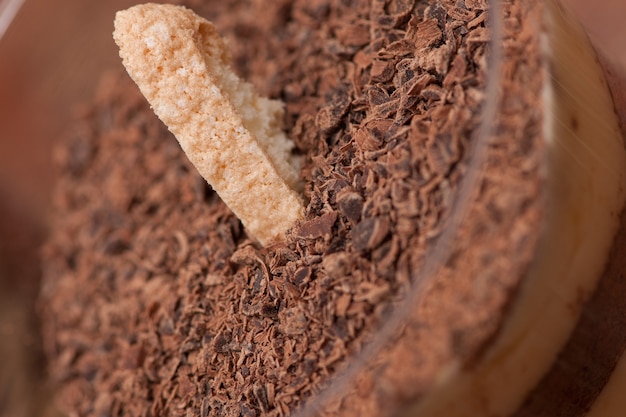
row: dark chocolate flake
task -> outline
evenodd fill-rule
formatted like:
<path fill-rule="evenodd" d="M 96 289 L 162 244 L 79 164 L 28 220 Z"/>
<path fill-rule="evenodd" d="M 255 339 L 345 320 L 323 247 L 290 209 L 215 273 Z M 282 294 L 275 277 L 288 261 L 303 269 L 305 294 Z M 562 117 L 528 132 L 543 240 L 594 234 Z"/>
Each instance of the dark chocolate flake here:
<path fill-rule="evenodd" d="M 208 397 L 206 397 L 202 399 L 200 410 L 201 411 L 200 414 L 201 417 L 206 417 L 208 416 L 211 409 L 210 405 L 210 401 Z"/>
<path fill-rule="evenodd" d="M 431 19 L 420 22 L 416 26 L 415 32 L 411 34 L 411 40 L 415 43 L 415 48 L 421 51 L 439 44 L 443 38 L 443 34 L 436 19 Z"/>
<path fill-rule="evenodd" d="M 373 218 L 368 218 L 363 220 L 355 226 L 351 232 L 353 248 L 357 251 L 362 252 L 376 248 L 387 236 L 390 231 L 391 225 L 389 219 L 382 217 L 377 217 Z"/>
<path fill-rule="evenodd" d="M 393 61 L 374 60 L 370 72 L 370 77 L 373 82 L 385 82 L 390 81 L 393 77 L 395 73 L 395 66 Z"/>
<path fill-rule="evenodd" d="M 230 351 L 230 347 L 231 335 L 225 332 L 220 332 L 215 338 L 213 342 L 213 347 L 216 353 L 226 353 Z"/>
<path fill-rule="evenodd" d="M 346 94 L 337 93 L 331 103 L 322 108 L 318 113 L 316 117 L 316 123 L 320 130 L 328 134 L 336 130 L 339 126 L 344 116 L 347 112 L 350 106 L 351 100 Z"/>
<path fill-rule="evenodd" d="M 356 223 L 360 220 L 364 202 L 363 197 L 359 194 L 353 191 L 346 190 L 348 191 L 343 192 L 338 195 L 336 200 L 339 208 L 340 213 L 349 219 L 352 223 Z"/>
<path fill-rule="evenodd" d="M 308 221 L 302 224 L 296 229 L 295 234 L 298 238 L 311 239 L 319 238 L 321 237 L 330 238 L 332 233 L 332 228 L 336 221 L 338 215 L 336 211 L 332 211 Z"/>
<path fill-rule="evenodd" d="M 382 143 L 382 139 L 378 135 L 374 135 L 372 129 L 362 128 L 356 131 L 354 135 L 354 139 L 358 148 L 363 151 L 374 151 L 381 148 Z"/>
<path fill-rule="evenodd" d="M 253 395 L 256 400 L 259 407 L 263 413 L 267 413 L 270 409 L 270 405 L 268 400 L 266 388 L 262 386 L 258 385 L 253 387 L 252 391 Z"/>
<path fill-rule="evenodd" d="M 293 279 L 294 284 L 299 286 L 300 285 L 307 283 L 310 279 L 312 274 L 312 269 L 309 267 L 303 267 L 295 271 L 295 273 Z"/>
<path fill-rule="evenodd" d="M 261 314 L 264 316 L 272 318 L 276 318 L 278 315 L 279 310 L 279 306 L 277 304 L 269 303 L 268 304 L 264 304 L 261 309 Z"/>

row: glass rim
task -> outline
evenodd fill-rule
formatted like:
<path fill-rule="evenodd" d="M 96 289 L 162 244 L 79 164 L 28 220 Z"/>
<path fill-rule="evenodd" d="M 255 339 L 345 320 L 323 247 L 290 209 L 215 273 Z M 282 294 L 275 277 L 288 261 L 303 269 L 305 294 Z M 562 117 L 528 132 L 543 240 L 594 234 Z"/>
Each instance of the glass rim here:
<path fill-rule="evenodd" d="M 11 25 L 17 14 L 21 8 L 25 1 L 26 0 L 0 0 L 0 42 Z"/>

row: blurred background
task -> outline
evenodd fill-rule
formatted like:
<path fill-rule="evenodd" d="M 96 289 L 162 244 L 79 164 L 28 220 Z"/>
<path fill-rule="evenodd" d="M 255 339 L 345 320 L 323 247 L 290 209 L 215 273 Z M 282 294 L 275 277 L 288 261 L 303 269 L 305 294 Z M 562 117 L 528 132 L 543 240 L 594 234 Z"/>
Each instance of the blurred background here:
<path fill-rule="evenodd" d="M 45 383 L 45 364 L 40 353 L 34 302 L 37 294 L 40 273 L 37 260 L 37 248 L 45 235 L 50 192 L 54 182 L 52 155 L 54 145 L 69 128 L 73 115 L 92 94 L 103 70 L 121 66 L 111 35 L 114 12 L 139 2 L 127 0 L 110 0 L 99 2 L 72 0 L 24 0 L 3 37 L 1 28 L 12 10 L 6 6 L 19 6 L 22 0 L 0 0 L 0 416 L 54 416 L 56 412 L 49 405 L 49 396 Z M 612 67 L 614 94 L 626 96 L 620 85 L 626 68 L 626 0 L 562 0 L 576 12 L 597 48 Z"/>
<path fill-rule="evenodd" d="M 121 65 L 111 36 L 114 12 L 138 2 L 127 0 L 109 0 L 100 2 L 73 0 L 0 0 L 0 35 L 9 15 L 21 5 L 11 24 L 0 38 L 0 417 L 57 416 L 50 404 L 49 390 L 45 384 L 45 363 L 42 356 L 34 306 L 40 275 L 36 249 L 44 237 L 50 192 L 54 182 L 52 159 L 53 146 L 67 129 L 79 102 L 87 100 L 94 90 L 102 70 Z"/>

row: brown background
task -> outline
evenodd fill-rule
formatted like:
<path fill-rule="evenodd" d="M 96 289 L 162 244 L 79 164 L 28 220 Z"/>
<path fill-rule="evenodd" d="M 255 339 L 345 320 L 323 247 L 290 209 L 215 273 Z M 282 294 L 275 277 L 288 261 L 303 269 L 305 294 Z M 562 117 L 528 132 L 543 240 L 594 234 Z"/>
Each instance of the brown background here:
<path fill-rule="evenodd" d="M 37 353 L 38 343 L 32 311 L 39 273 L 34 248 L 44 235 L 49 193 L 54 179 L 51 161 L 53 144 L 68 127 L 75 104 L 90 97 L 103 69 L 121 65 L 111 35 L 114 12 L 137 2 L 128 0 L 109 0 L 100 2 L 71 0 L 26 0 L 14 23 L 0 41 L 0 416 L 18 416 L 52 415 L 40 386 L 33 387 L 31 382 L 43 377 L 40 357 Z M 597 47 L 619 68 L 626 69 L 626 0 L 564 0 L 577 12 Z M 45 399 L 41 401 L 32 401 L 33 396 Z M 3 404 L 3 395 L 10 400 Z"/>

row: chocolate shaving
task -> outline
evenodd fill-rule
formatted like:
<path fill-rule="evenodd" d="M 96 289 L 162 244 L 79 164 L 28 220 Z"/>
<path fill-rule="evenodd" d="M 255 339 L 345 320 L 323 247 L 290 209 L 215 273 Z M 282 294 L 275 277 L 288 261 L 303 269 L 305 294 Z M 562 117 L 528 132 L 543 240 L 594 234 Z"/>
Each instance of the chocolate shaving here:
<path fill-rule="evenodd" d="M 44 275 L 41 303 L 44 337 L 60 406 L 71 415 L 285 416 L 314 397 L 372 336 L 420 274 L 426 255 L 443 231 L 467 166 L 466 157 L 480 121 L 484 99 L 486 50 L 485 1 L 472 1 L 256 0 L 189 0 L 182 2 L 214 21 L 231 45 L 236 70 L 268 96 L 285 100 L 285 126 L 303 158 L 302 176 L 307 200 L 306 218 L 289 232 L 286 242 L 260 249 L 247 237 L 240 223 L 193 169 L 166 128 L 155 117 L 136 88 L 123 73 L 104 77 L 90 110 L 76 121 L 82 139 L 67 146 L 55 195 L 54 225 L 43 255 Z M 538 165 L 537 159 L 541 109 L 526 117 L 536 106 L 537 84 L 525 84 L 522 92 L 508 84 L 503 87 L 512 99 L 501 106 L 508 119 L 498 125 L 502 139 L 485 167 L 487 178 L 458 242 L 468 244 L 436 277 L 438 283 L 416 307 L 419 325 L 406 327 L 402 343 L 391 344 L 379 367 L 355 387 L 359 394 L 342 402 L 342 415 L 386 416 L 395 414 L 405 398 L 422 398 L 441 367 L 453 360 L 467 364 L 496 332 L 533 249 L 537 221 Z M 506 57 L 507 72 L 531 79 L 540 72 L 521 57 L 537 57 L 531 52 Z M 484 241 L 487 231 L 517 230 L 514 245 L 509 234 Z M 508 46 L 521 46 L 517 36 L 522 24 L 509 28 Z M 516 0 L 510 16 L 526 16 Z M 523 136 L 525 151 L 510 154 Z M 486 256 L 498 248 L 498 260 Z M 464 273 L 452 274 L 451 264 Z"/>

